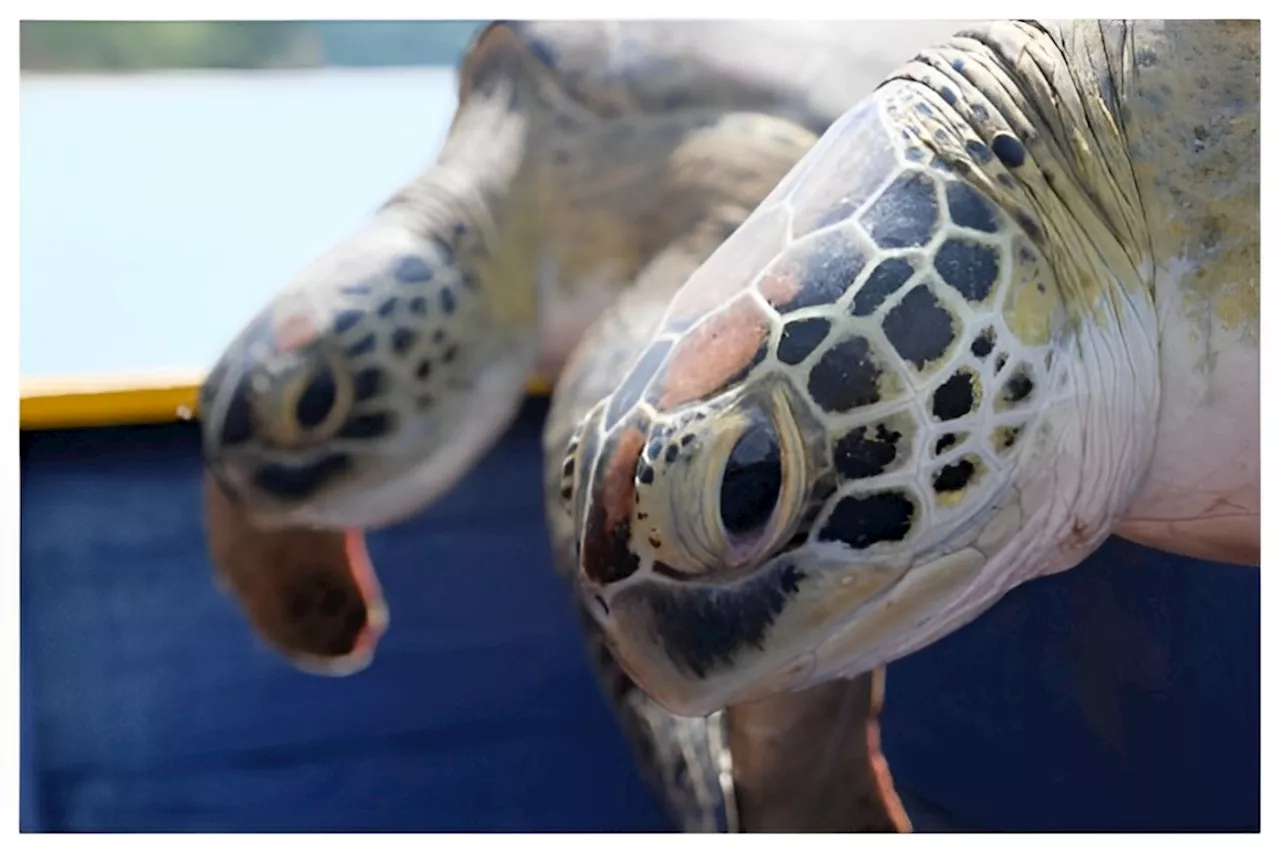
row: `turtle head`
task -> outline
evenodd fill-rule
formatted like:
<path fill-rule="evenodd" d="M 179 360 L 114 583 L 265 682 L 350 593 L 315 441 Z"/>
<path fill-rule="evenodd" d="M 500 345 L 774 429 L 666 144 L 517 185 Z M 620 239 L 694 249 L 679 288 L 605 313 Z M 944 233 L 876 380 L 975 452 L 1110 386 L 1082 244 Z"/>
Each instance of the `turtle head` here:
<path fill-rule="evenodd" d="M 934 512 L 948 496 L 922 493 L 918 483 L 933 475 L 917 468 L 925 437 L 908 398 L 902 408 L 834 411 L 825 395 L 846 392 L 863 355 L 860 334 L 806 331 L 778 316 L 756 292 L 748 291 L 700 318 L 687 331 L 655 340 L 620 387 L 584 420 L 578 441 L 570 445 L 575 476 L 567 496 L 579 541 L 577 583 L 619 661 L 640 686 L 675 713 L 694 715 L 875 668 L 922 642 L 948 607 L 961 601 L 988 559 L 948 535 L 985 515 L 989 506 L 975 489 L 972 517 L 962 481 L 941 519 Z M 819 367 L 826 352 L 842 366 Z"/>
<path fill-rule="evenodd" d="M 578 540 L 578 584 L 620 662 L 641 687 L 677 714 L 695 714 L 875 668 L 927 644 L 970 620 L 1016 582 L 1081 560 L 1102 525 L 1092 523 L 1074 551 L 1050 518 L 1079 465 L 1065 449 L 1082 432 L 1061 350 L 1039 324 L 1058 325 L 1057 283 L 1034 242 L 1001 206 L 927 149 L 908 121 L 892 126 L 894 99 L 910 103 L 915 91 L 887 85 L 836 123 L 748 219 L 680 288 L 651 342 L 619 386 L 580 425 L 567 494 Z M 1033 315 L 1018 306 L 1045 295 Z"/>
<path fill-rule="evenodd" d="M 381 526 L 414 513 L 449 488 L 496 439 L 516 413 L 537 358 L 538 318 L 534 280 L 537 242 L 524 186 L 529 97 L 537 58 L 506 27 L 489 27 L 473 46 L 461 75 L 459 108 L 436 162 L 382 206 L 362 228 L 309 265 L 256 315 L 224 351 L 200 393 L 204 454 L 213 475 L 258 525 L 342 528 Z"/>
<path fill-rule="evenodd" d="M 778 337 L 765 311 L 749 297 L 709 315 L 684 336 L 654 343 L 618 390 L 585 418 L 564 468 L 576 473 L 564 494 L 578 534 L 578 583 L 582 596 L 601 625 L 615 656 L 642 688 L 675 713 L 697 715 L 785 690 L 802 689 L 830 674 L 819 671 L 815 650 L 853 611 L 889 588 L 905 568 L 887 541 L 870 560 L 823 532 L 837 484 L 826 431 L 789 375 L 771 368 L 772 353 L 756 356 Z M 904 521 L 870 511 L 865 523 L 872 530 Z M 629 389 L 642 389 L 630 405 L 624 396 Z"/>
<path fill-rule="evenodd" d="M 459 221 L 443 235 L 412 231 L 382 218 L 314 263 L 259 312 L 225 350 L 201 389 L 203 449 L 210 471 L 256 523 L 271 526 L 366 527 L 383 525 L 415 511 L 447 487 L 505 423 L 518 404 L 529 364 L 532 339 L 500 339 L 465 251 L 464 225 Z"/>

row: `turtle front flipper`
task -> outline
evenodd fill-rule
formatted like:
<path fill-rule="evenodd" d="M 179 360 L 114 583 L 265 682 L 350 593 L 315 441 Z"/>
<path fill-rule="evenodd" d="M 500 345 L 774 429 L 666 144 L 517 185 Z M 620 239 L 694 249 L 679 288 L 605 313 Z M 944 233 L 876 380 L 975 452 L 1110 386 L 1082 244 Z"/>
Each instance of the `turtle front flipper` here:
<path fill-rule="evenodd" d="M 204 486 L 207 536 L 219 586 L 235 597 L 256 633 L 300 670 L 322 675 L 340 676 L 355 673 L 370 664 L 376 645 L 388 622 L 387 610 L 360 533 L 299 529 L 264 530 L 251 525 L 240 507 L 228 497 L 212 475 L 206 473 Z"/>
<path fill-rule="evenodd" d="M 577 607 L 588 657 L 602 690 L 631 749 L 642 779 L 658 797 L 666 814 L 681 832 L 736 832 L 742 830 L 741 817 L 734 791 L 733 766 L 724 711 L 704 717 L 683 717 L 672 714 L 641 690 L 623 671 L 610 652 L 599 628 L 585 608 Z"/>
<path fill-rule="evenodd" d="M 911 824 L 894 787 L 888 764 L 880 748 L 879 717 L 883 703 L 884 668 L 850 679 L 841 679 L 794 693 L 785 693 L 730 707 L 703 717 L 674 715 L 636 685 L 613 658 L 602 632 L 585 608 L 578 608 L 591 665 L 633 751 L 641 776 L 658 795 L 667 814 L 682 832 L 911 832 Z"/>
<path fill-rule="evenodd" d="M 725 712 L 729 751 L 732 756 L 734 792 L 744 832 L 909 832 L 912 826 L 894 787 L 888 766 L 880 747 L 879 718 L 883 703 L 885 670 L 880 668 L 851 679 L 838 679 L 794 693 L 783 693 L 728 708 Z"/>

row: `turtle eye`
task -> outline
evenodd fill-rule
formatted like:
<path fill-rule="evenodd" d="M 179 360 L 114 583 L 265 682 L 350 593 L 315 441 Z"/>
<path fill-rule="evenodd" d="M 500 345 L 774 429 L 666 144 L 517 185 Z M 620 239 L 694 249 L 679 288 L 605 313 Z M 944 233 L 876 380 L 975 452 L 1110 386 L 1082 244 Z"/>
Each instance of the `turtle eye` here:
<path fill-rule="evenodd" d="M 783 482 L 783 474 L 778 436 L 768 419 L 761 413 L 755 413 L 729 453 L 721 479 L 719 509 L 720 519 L 726 533 L 733 537 L 750 536 L 759 532 L 768 525 L 778 504 Z"/>
<path fill-rule="evenodd" d="M 331 359 L 322 357 L 316 365 L 300 373 L 285 386 L 280 406 L 271 408 L 280 413 L 274 437 L 277 442 L 285 446 L 305 445 L 331 437 L 343 425 L 352 401 L 353 387 L 347 376 L 336 368 Z"/>
<path fill-rule="evenodd" d="M 337 387 L 332 368 L 325 362 L 310 378 L 297 400 L 294 413 L 297 423 L 303 430 L 310 431 L 322 425 L 332 412 L 337 399 Z"/>
<path fill-rule="evenodd" d="M 644 510 L 645 533 L 657 559 L 670 569 L 689 576 L 713 574 L 722 577 L 759 565 L 792 536 L 805 508 L 811 465 L 807 446 L 780 390 L 762 399 L 741 401 L 719 410 L 700 413 L 679 424 L 663 426 L 644 454 L 650 463 L 642 465 L 636 478 L 638 492 L 637 511 Z M 655 442 L 663 452 L 654 453 Z"/>

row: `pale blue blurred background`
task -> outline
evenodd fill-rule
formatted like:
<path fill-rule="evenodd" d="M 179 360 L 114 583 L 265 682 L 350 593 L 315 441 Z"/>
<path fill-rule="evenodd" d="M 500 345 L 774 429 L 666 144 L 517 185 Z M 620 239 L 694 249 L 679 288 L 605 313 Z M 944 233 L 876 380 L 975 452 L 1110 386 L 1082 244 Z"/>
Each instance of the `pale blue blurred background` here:
<path fill-rule="evenodd" d="M 23 377 L 65 373 L 207 367 L 244 320 L 297 269 L 353 228 L 396 188 L 429 163 L 443 139 L 456 102 L 454 62 L 478 23 L 305 22 L 294 25 L 300 34 L 253 51 L 210 48 L 219 24 L 107 25 L 118 46 L 86 24 L 38 24 L 36 32 L 59 49 L 39 52 L 24 31 L 24 65 L 20 93 L 20 364 Z M 201 61 L 233 64 L 285 62 L 302 68 L 127 68 L 149 58 L 172 65 Z M 368 67 L 383 60 L 393 67 Z"/>

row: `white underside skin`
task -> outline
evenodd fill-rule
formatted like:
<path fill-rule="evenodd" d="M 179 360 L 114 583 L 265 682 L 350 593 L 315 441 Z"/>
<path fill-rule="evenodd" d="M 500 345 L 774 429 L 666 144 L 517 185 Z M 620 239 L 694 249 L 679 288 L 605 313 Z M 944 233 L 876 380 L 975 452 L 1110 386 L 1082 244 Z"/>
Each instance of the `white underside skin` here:
<path fill-rule="evenodd" d="M 1243 341 L 1212 316 L 1197 324 L 1182 308 L 1181 277 L 1189 272 L 1185 265 L 1174 261 L 1156 273 L 1156 294 L 1161 333 L 1161 405 L 1154 456 L 1143 489 L 1115 529 L 1119 536 L 1160 549 L 1207 560 L 1258 565 L 1260 558 L 1260 363 L 1258 345 Z"/>

